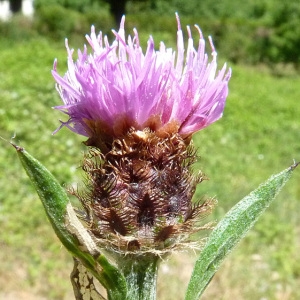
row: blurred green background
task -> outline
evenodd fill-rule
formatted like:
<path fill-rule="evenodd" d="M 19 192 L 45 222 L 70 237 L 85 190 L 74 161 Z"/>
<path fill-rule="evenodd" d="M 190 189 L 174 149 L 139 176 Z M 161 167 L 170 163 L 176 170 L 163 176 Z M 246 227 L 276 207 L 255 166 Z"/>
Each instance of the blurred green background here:
<path fill-rule="evenodd" d="M 275 0 L 251 0 L 243 2 L 235 0 L 211 1 L 185 0 L 148 0 L 142 1 L 126 1 L 125 5 L 127 34 L 131 34 L 133 26 L 138 28 L 142 45 L 146 45 L 149 34 L 153 35 L 156 45 L 162 40 L 169 46 L 174 48 L 176 44 L 176 23 L 174 11 L 179 13 L 183 27 L 197 23 L 201 28 L 205 37 L 211 34 L 218 52 L 220 69 L 225 60 L 234 71 L 229 85 L 230 91 L 223 118 L 213 125 L 195 135 L 194 140 L 201 158 L 196 166 L 205 172 L 210 179 L 199 186 L 195 198 L 215 197 L 220 201 L 211 219 L 218 220 L 239 200 L 271 175 L 300 160 L 300 82 L 299 70 L 300 54 L 300 6 L 298 0 L 286 2 Z M 63 38 L 68 37 L 70 46 L 76 49 L 86 43 L 84 35 L 90 32 L 90 25 L 94 24 L 97 31 L 102 30 L 112 40 L 111 28 L 118 28 L 116 21 L 121 14 L 111 7 L 114 1 L 100 1 L 34 0 L 35 11 L 31 18 L 17 13 L 7 20 L 0 22 L 0 136 L 8 140 L 15 136 L 14 142 L 24 147 L 44 164 L 58 179 L 66 187 L 81 181 L 80 164 L 85 147 L 80 143 L 85 139 L 63 129 L 53 136 L 52 132 L 59 126 L 59 119 L 66 120 L 65 116 L 50 108 L 61 103 L 54 86 L 54 81 L 50 73 L 54 58 L 58 58 L 58 69 L 62 75 L 66 70 L 66 54 Z M 0 299 L 73 299 L 69 275 L 72 268 L 72 260 L 53 233 L 39 200 L 19 162 L 13 148 L 7 142 L 0 140 Z M 300 184 L 300 173 L 297 169 L 291 180 L 259 222 L 227 260 L 210 284 L 202 299 L 269 299 L 300 299 Z M 182 299 L 194 262 L 198 256 L 193 253 L 178 253 L 161 265 L 159 276 L 158 299 L 165 300 Z"/>

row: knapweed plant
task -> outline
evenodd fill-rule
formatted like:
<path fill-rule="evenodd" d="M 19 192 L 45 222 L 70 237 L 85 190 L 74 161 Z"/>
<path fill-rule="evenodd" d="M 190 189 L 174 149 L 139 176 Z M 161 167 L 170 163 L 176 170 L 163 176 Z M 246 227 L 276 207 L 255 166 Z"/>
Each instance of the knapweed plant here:
<path fill-rule="evenodd" d="M 196 263 L 186 293 L 185 300 L 195 300 L 199 298 L 224 259 L 256 221 L 289 178 L 297 164 L 272 177 L 231 209 L 212 231 L 205 241 L 193 238 L 194 234 L 204 229 L 212 229 L 212 224 L 203 224 L 203 217 L 211 212 L 216 202 L 213 198 L 200 201 L 191 201 L 197 185 L 207 178 L 202 172 L 194 173 L 192 167 L 198 156 L 191 140 L 193 134 L 218 120 L 223 114 L 231 71 L 225 66 L 217 72 L 217 55 L 210 37 L 211 60 L 205 52 L 205 41 L 198 26 L 195 27 L 200 42 L 194 47 L 191 29 L 187 27 L 188 40 L 186 51 L 178 15 L 177 17 L 177 51 L 167 48 L 162 42 L 156 51 L 153 39 L 149 38 L 146 51 L 141 49 L 137 30 L 133 29 L 133 37 L 125 35 L 123 18 L 118 32 L 114 31 L 115 39 L 111 44 L 101 33 L 97 36 L 93 26 L 87 40 L 93 50 L 90 54 L 87 47 L 78 52 L 78 59 L 74 63 L 73 52 L 66 41 L 68 56 L 68 72 L 63 76 L 58 75 L 56 59 L 52 73 L 63 105 L 54 107 L 68 115 L 68 120 L 61 123 L 75 133 L 85 136 L 87 149 L 82 160 L 82 169 L 85 175 L 83 187 L 69 189 L 69 193 L 78 197 L 80 205 L 76 207 L 72 205 L 66 192 L 46 168 L 19 146 L 15 146 L 22 162 L 41 199 L 48 217 L 58 237 L 74 258 L 74 269 L 70 275 L 76 299 L 143 300 L 156 300 L 157 271 L 160 261 L 174 252 L 189 249 L 201 249 L 199 258 Z M 106 295 L 102 295 L 98 288 L 99 282 L 106 290 Z"/>

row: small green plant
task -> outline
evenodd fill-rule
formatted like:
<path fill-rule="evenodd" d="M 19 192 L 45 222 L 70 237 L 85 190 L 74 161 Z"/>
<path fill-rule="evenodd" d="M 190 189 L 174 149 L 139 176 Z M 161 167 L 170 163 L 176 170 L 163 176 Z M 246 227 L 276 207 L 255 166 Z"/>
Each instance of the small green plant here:
<path fill-rule="evenodd" d="M 226 65 L 216 74 L 216 52 L 210 39 L 213 60 L 208 65 L 202 34 L 197 26 L 200 38 L 198 53 L 193 47 L 191 33 L 188 27 L 189 42 L 185 62 L 183 54 L 183 42 L 179 19 L 178 24 L 177 64 L 162 43 L 159 52 L 154 52 L 153 39 L 149 38 L 146 56 L 141 52 L 137 31 L 133 40 L 129 39 L 127 44 L 125 39 L 123 18 L 119 32 L 115 33 L 118 52 L 92 30 L 91 36 L 87 38 L 94 51 L 94 55 L 88 55 L 86 49 L 80 53 L 76 65 L 72 60 L 73 51 L 67 46 L 69 58 L 68 73 L 61 78 L 56 71 L 57 62 L 54 63 L 53 75 L 58 84 L 58 90 L 65 106 L 56 107 L 69 115 L 69 120 L 61 123 L 76 133 L 87 136 L 86 145 L 90 147 L 81 166 L 87 177 L 86 190 L 82 192 L 70 188 L 70 193 L 79 199 L 80 204 L 75 210 L 65 191 L 49 171 L 21 147 L 14 145 L 24 168 L 39 194 L 48 218 L 57 236 L 74 258 L 74 268 L 71 277 L 76 299 L 92 298 L 104 299 L 94 284 L 98 280 L 106 290 L 108 299 L 155 299 L 157 270 L 159 261 L 177 249 L 199 247 L 199 242 L 190 240 L 191 234 L 210 227 L 199 224 L 198 218 L 209 213 L 215 203 L 214 199 L 193 203 L 192 198 L 197 184 L 207 179 L 201 172 L 194 176 L 191 167 L 197 158 L 191 140 L 191 135 L 219 119 L 222 115 L 228 91 L 227 86 L 231 72 L 226 72 Z M 230 210 L 210 234 L 195 265 L 186 294 L 185 300 L 195 300 L 199 298 L 224 259 L 254 224 L 288 180 L 298 164 L 294 163 L 291 167 L 272 177 L 243 199 Z"/>

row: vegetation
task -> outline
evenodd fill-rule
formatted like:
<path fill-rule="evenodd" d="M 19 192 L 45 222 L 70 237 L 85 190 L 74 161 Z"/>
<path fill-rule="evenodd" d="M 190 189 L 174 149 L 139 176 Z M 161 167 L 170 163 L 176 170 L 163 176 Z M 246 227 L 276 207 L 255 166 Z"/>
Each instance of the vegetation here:
<path fill-rule="evenodd" d="M 230 82 L 230 93 L 223 119 L 197 134 L 194 139 L 201 157 L 197 165 L 210 179 L 199 186 L 195 198 L 215 197 L 220 201 L 211 219 L 219 220 L 234 204 L 271 174 L 279 171 L 292 164 L 293 159 L 299 160 L 300 147 L 299 138 L 300 125 L 299 121 L 300 107 L 298 103 L 300 96 L 299 75 L 286 65 L 276 66 L 276 73 L 284 76 L 274 76 L 274 71 L 264 65 L 250 66 L 244 63 L 251 61 L 261 62 L 267 56 L 253 50 L 253 36 L 248 32 L 257 32 L 257 22 L 263 22 L 278 45 L 289 44 L 289 48 L 259 45 L 263 51 L 272 53 L 274 59 L 269 58 L 266 62 L 287 61 L 299 47 L 294 48 L 295 30 L 300 27 L 283 22 L 284 17 L 278 18 L 277 23 L 269 16 L 275 13 L 275 1 L 257 1 L 254 17 L 244 24 L 241 14 L 248 9 L 222 8 L 212 3 L 210 13 L 207 6 L 192 14 L 192 1 L 187 1 L 187 5 L 178 8 L 183 24 L 199 23 L 205 35 L 212 34 L 216 43 L 221 61 L 232 59 L 233 78 Z M 72 18 L 54 18 L 58 13 L 69 15 L 69 9 L 52 5 L 52 12 L 39 10 L 33 22 L 17 15 L 10 23 L 0 23 L 0 51 L 1 55 L 0 76 L 0 136 L 8 140 L 15 136 L 13 142 L 21 145 L 41 161 L 66 187 L 81 181 L 80 164 L 84 147 L 81 143 L 85 138 L 77 136 L 64 128 L 55 135 L 50 135 L 59 125 L 59 119 L 65 119 L 62 114 L 49 108 L 60 104 L 50 72 L 54 57 L 58 58 L 58 68 L 62 74 L 66 69 L 66 54 L 63 42 L 65 35 L 70 37 L 70 45 L 76 48 L 84 43 L 84 34 L 89 32 L 89 25 L 95 22 L 97 28 L 107 33 L 115 26 L 107 8 L 98 12 L 90 10 L 82 13 L 72 9 Z M 9 143 L 1 140 L 0 155 L 1 178 L 0 183 L 0 298 L 33 299 L 73 299 L 69 276 L 72 266 L 72 259 L 61 246 L 45 216 L 42 206 L 36 194 Z M 213 279 L 203 299 L 300 299 L 300 262 L 299 258 L 300 238 L 299 214 L 300 206 L 300 173 L 296 171 L 293 178 L 274 203 Z M 174 45 L 176 24 L 173 13 L 179 1 L 173 0 L 168 8 L 163 1 L 157 1 L 156 11 L 140 13 L 147 3 L 133 6 L 128 2 L 127 27 L 136 26 L 142 34 L 141 39 L 144 46 L 149 34 L 153 34 L 156 42 L 163 40 L 169 45 Z M 183 299 L 183 286 L 188 281 L 196 256 L 180 252 L 160 267 L 159 300 Z M 218 9 L 232 15 L 213 18 Z M 277 16 L 281 15 L 280 9 L 287 9 L 277 5 Z M 280 32 L 281 41 L 276 38 L 276 32 Z M 162 17 L 158 16 L 163 9 L 166 15 Z M 298 59 L 298 55 L 293 58 L 293 64 Z M 296 25 L 299 20 L 292 18 Z M 292 0 L 285 5 L 293 5 Z M 297 15 L 297 8 L 292 11 Z"/>
<path fill-rule="evenodd" d="M 215 37 L 216 45 L 221 47 L 224 55 L 229 59 L 238 63 L 244 62 L 249 63 L 266 63 L 270 65 L 281 63 L 290 63 L 299 69 L 300 59 L 298 52 L 300 44 L 300 8 L 298 0 L 291 0 L 286 3 L 279 0 L 252 0 L 243 2 L 228 0 L 216 1 L 218 0 L 205 1 L 191 0 L 187 1 L 175 0 L 146 0 L 140 1 L 132 0 L 128 1 L 98 0 L 71 1 L 65 0 L 35 0 L 36 14 L 38 20 L 37 29 L 44 33 L 49 33 L 53 36 L 59 37 L 63 27 L 68 36 L 82 30 L 86 32 L 86 27 L 92 22 L 101 23 L 99 28 L 110 30 L 110 25 L 124 13 L 124 6 L 126 1 L 126 11 L 134 15 L 134 20 L 138 20 L 139 24 L 143 23 L 143 28 L 156 27 L 159 31 L 172 32 L 174 21 L 174 12 L 178 11 L 185 24 L 199 24 L 206 34 L 210 34 Z M 103 11 L 114 13 L 114 18 L 103 17 Z M 97 16 L 97 12 L 102 12 L 102 15 Z"/>

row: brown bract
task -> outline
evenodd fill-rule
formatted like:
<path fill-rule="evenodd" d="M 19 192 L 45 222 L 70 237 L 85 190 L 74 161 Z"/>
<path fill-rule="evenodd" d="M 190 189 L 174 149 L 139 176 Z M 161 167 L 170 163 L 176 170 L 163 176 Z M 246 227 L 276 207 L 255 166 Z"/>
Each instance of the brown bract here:
<path fill-rule="evenodd" d="M 113 126 L 108 124 L 103 121 L 99 120 L 91 120 L 85 119 L 84 122 L 86 126 L 87 133 L 89 137 L 85 144 L 88 146 L 92 146 L 100 149 L 104 155 L 112 149 L 112 144 L 116 138 L 126 138 L 127 134 L 132 131 L 133 127 L 136 130 L 141 131 L 146 128 L 151 131 L 156 133 L 157 137 L 163 138 L 179 132 L 178 131 L 180 127 L 177 121 L 172 121 L 164 125 L 161 124 L 161 117 L 157 115 L 153 115 L 146 121 L 141 125 L 130 119 L 125 115 L 116 115 Z M 189 144 L 191 140 L 191 136 L 184 135 L 183 137 L 186 144 Z"/>
<path fill-rule="evenodd" d="M 190 235 L 202 229 L 206 229 L 210 226 L 201 226 L 198 220 L 210 213 L 215 203 L 213 199 L 193 204 L 192 199 L 197 184 L 207 178 L 201 173 L 194 175 L 191 168 L 197 157 L 193 145 L 176 133 L 168 133 L 160 134 L 148 128 L 141 131 L 131 128 L 122 138 L 114 139 L 103 153 L 99 147 L 92 147 L 84 158 L 82 167 L 87 176 L 85 192 L 72 192 L 80 199 L 82 206 L 81 217 L 88 229 L 93 235 L 98 246 L 109 251 L 123 254 L 134 253 L 156 252 L 160 255 L 178 249 L 190 242 Z"/>

